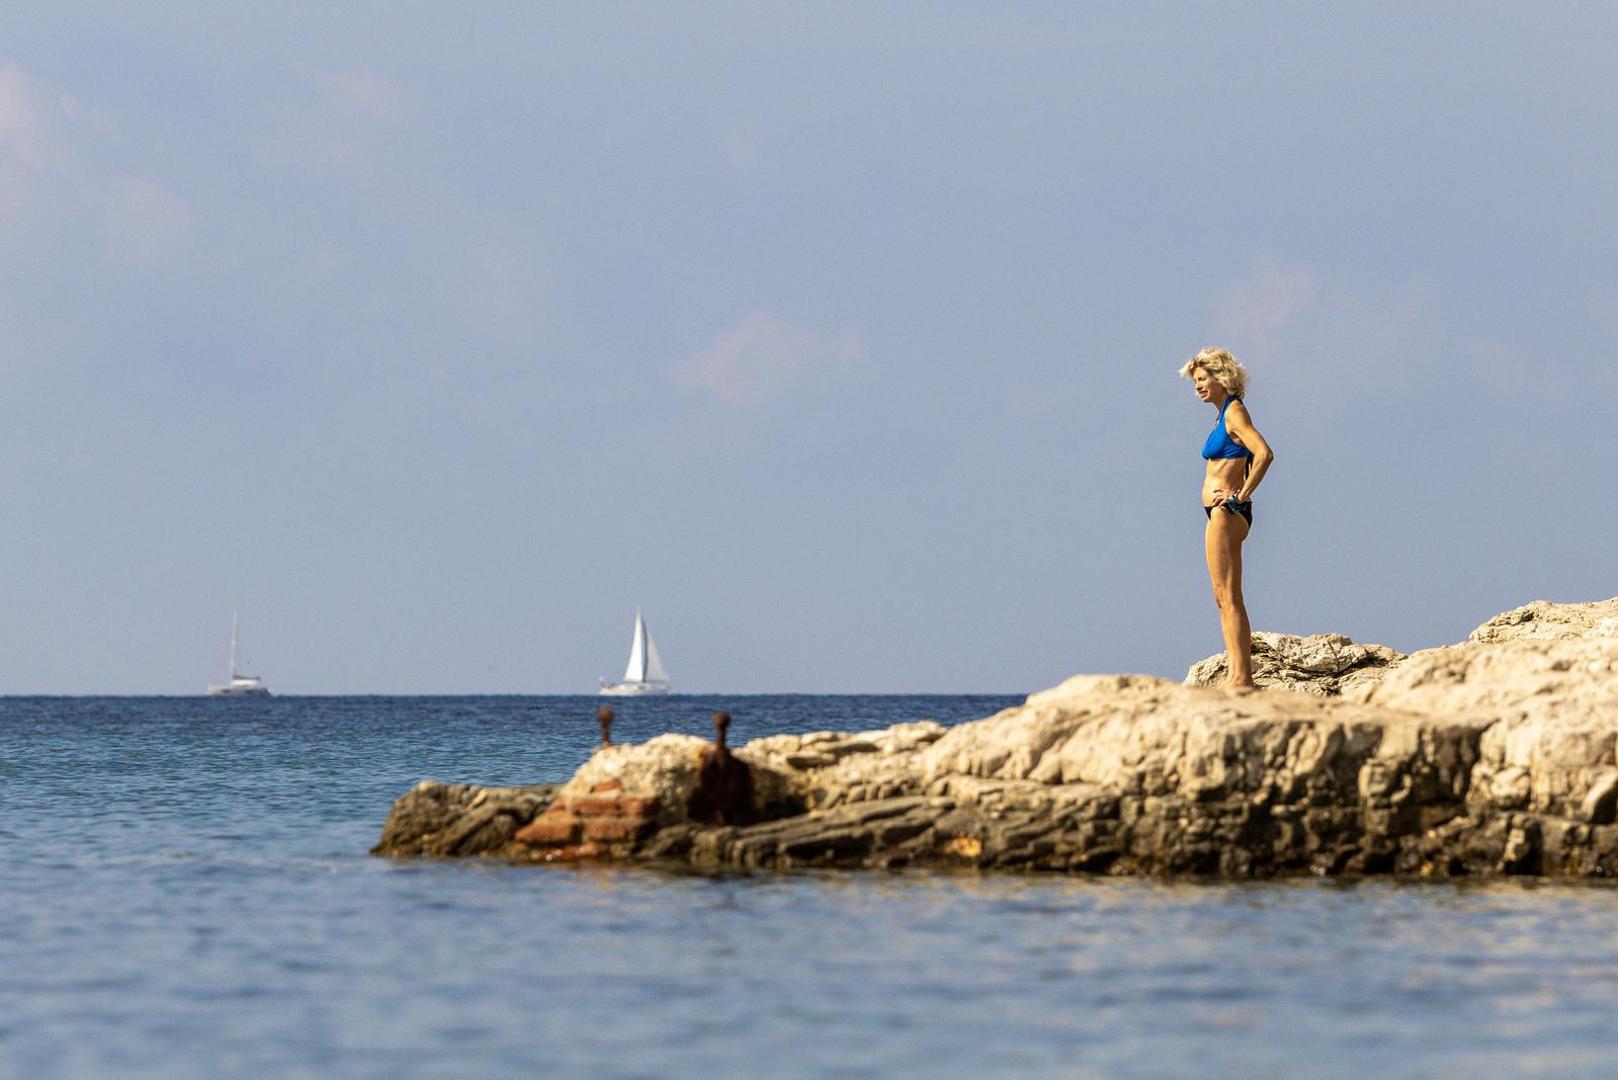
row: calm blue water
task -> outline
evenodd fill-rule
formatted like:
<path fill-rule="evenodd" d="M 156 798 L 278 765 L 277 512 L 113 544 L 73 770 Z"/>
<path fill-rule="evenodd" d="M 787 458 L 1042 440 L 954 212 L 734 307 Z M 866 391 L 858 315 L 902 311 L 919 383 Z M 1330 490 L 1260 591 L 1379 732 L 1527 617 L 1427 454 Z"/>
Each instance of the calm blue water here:
<path fill-rule="evenodd" d="M 465 863 L 402 863 L 368 858 L 392 800 L 421 777 L 494 783 L 563 781 L 596 737 L 592 697 L 400 699 L 0 699 L 0 1076 L 358 1077 L 629 1076 L 1610 1076 L 1618 1035 L 1618 891 L 1591 887 L 1297 883 L 1238 885 L 904 873 L 806 874 L 713 878 L 638 870 L 566 870 Z M 866 697 L 679 698 L 623 702 L 616 734 L 626 742 L 671 729 L 705 734 L 715 704 L 733 710 L 735 742 L 778 731 L 865 729 L 928 716 L 948 723 L 990 713 L 1010 699 Z"/>

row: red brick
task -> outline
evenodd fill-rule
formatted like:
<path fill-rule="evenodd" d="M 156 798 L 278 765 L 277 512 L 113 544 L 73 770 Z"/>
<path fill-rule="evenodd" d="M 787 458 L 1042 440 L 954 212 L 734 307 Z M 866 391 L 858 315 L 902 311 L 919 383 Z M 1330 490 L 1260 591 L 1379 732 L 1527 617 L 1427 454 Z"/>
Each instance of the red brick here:
<path fill-rule="evenodd" d="M 567 801 L 567 809 L 573 813 L 582 817 L 609 815 L 615 815 L 618 811 L 619 801 L 617 797 L 612 795 L 584 795 L 570 797 Z"/>
<path fill-rule="evenodd" d="M 644 835 L 650 824 L 645 819 L 624 817 L 597 817 L 588 819 L 584 823 L 584 835 L 587 840 L 609 842 L 632 842 Z"/>
<path fill-rule="evenodd" d="M 569 797 L 567 808 L 570 812 L 583 817 L 606 816 L 649 816 L 654 813 L 658 804 L 655 796 L 586 795 Z"/>
<path fill-rule="evenodd" d="M 621 796 L 619 800 L 621 813 L 627 816 L 648 817 L 655 816 L 659 803 L 656 796 Z"/>
<path fill-rule="evenodd" d="M 565 844 L 571 843 L 578 838 L 581 822 L 571 815 L 547 812 L 516 833 L 514 839 L 519 842 L 539 846 Z"/>

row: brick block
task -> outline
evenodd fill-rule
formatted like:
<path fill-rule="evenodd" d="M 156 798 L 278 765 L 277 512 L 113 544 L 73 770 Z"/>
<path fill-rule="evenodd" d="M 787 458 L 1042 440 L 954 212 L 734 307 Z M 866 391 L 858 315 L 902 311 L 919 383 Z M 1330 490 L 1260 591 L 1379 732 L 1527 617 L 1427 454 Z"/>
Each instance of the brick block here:
<path fill-rule="evenodd" d="M 612 795 L 583 795 L 570 797 L 567 801 L 567 810 L 581 817 L 608 816 L 619 814 L 619 797 Z"/>
<path fill-rule="evenodd" d="M 579 819 L 569 814 L 553 813 L 548 811 L 517 832 L 514 839 L 522 843 L 537 846 L 549 846 L 573 843 L 578 838 L 581 827 Z"/>
<path fill-rule="evenodd" d="M 571 796 L 567 801 L 567 811 L 582 817 L 609 816 L 650 816 L 655 813 L 658 803 L 656 796 L 595 795 Z"/>
<path fill-rule="evenodd" d="M 651 823 L 643 818 L 625 817 L 597 817 L 584 820 L 584 835 L 587 840 L 614 843 L 633 842 L 643 836 L 649 831 Z"/>
<path fill-rule="evenodd" d="M 655 817 L 659 803 L 656 796 L 620 796 L 619 801 L 621 814 L 634 817 Z"/>

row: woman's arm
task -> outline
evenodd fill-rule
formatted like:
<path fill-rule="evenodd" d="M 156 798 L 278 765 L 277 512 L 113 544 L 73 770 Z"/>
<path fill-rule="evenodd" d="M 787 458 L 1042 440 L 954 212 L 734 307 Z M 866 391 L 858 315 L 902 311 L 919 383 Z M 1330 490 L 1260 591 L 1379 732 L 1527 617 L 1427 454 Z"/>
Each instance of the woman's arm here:
<path fill-rule="evenodd" d="M 1253 461 L 1245 481 L 1237 495 L 1239 501 L 1249 501 L 1274 459 L 1273 451 L 1267 442 L 1253 425 L 1248 411 L 1243 402 L 1235 401 L 1227 407 L 1225 418 L 1227 432 L 1245 448 L 1253 453 Z"/>

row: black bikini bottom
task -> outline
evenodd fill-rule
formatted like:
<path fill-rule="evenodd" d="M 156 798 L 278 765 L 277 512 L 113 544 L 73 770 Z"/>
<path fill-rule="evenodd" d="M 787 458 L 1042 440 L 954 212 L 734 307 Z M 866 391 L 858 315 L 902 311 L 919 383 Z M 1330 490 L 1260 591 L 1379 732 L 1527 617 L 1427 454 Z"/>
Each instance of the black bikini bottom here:
<path fill-rule="evenodd" d="M 1230 512 L 1239 513 L 1251 527 L 1252 523 L 1252 501 L 1234 503 L 1234 510 L 1225 503 L 1217 504 L 1219 508 L 1223 508 Z M 1216 507 L 1210 506 L 1204 506 L 1205 514 L 1210 520 L 1212 511 Z"/>

